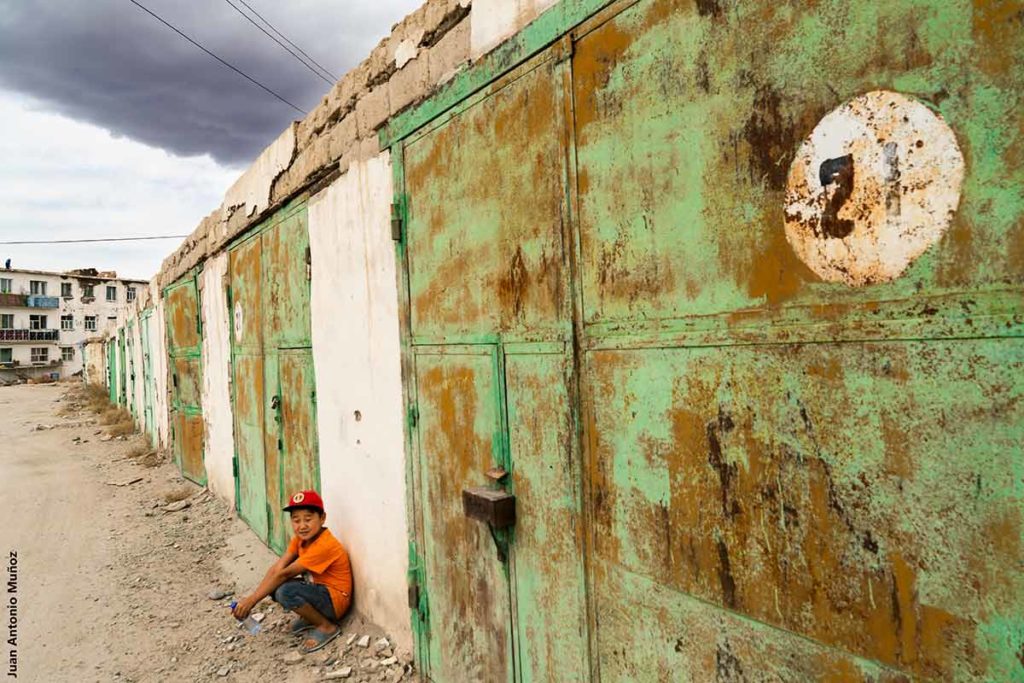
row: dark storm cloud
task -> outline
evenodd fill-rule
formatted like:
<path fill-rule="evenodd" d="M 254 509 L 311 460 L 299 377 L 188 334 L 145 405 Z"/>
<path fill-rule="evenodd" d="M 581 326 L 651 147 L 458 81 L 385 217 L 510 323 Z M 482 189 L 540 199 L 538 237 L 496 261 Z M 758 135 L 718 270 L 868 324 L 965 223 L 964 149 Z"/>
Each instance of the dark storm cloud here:
<path fill-rule="evenodd" d="M 54 111 L 183 156 L 208 153 L 224 164 L 248 163 L 292 121 L 302 115 L 206 55 L 127 0 L 0 0 L 0 87 L 31 95 Z M 238 15 L 224 0 L 138 0 L 215 53 L 303 109 L 311 110 L 330 87 Z M 330 71 L 339 76 L 365 57 L 376 42 L 390 31 L 392 25 L 421 3 L 417 0 L 246 0 L 250 5 Z"/>

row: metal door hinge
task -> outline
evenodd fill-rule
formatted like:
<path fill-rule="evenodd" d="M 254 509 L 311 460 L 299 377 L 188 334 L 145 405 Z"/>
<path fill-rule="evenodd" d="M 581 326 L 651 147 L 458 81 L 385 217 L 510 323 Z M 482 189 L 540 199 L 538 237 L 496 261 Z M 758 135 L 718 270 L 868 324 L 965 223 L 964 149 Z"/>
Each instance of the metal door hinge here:
<path fill-rule="evenodd" d="M 420 602 L 420 588 L 418 582 L 413 582 L 408 585 L 408 605 L 411 610 L 419 610 Z"/>
<path fill-rule="evenodd" d="M 232 463 L 233 475 L 237 480 L 239 473 L 239 463 L 237 457 L 232 457 Z"/>
<path fill-rule="evenodd" d="M 403 221 L 401 207 L 398 203 L 392 203 L 391 208 L 391 237 L 393 241 L 401 241 L 403 237 Z"/>
<path fill-rule="evenodd" d="M 410 406 L 408 410 L 408 418 L 409 424 L 411 428 L 416 428 L 418 421 L 418 409 L 414 406 Z"/>

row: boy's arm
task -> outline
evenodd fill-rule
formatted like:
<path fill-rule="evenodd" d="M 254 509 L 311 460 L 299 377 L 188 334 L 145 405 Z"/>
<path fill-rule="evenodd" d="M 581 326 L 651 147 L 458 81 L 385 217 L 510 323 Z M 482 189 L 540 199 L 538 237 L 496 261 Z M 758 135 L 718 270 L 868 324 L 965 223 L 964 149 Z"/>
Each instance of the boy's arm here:
<path fill-rule="evenodd" d="M 248 595 L 241 598 L 232 613 L 239 619 L 246 618 L 254 606 L 261 600 L 270 595 L 284 582 L 300 574 L 307 569 L 297 562 L 298 554 L 287 552 L 271 566 L 258 586 Z"/>

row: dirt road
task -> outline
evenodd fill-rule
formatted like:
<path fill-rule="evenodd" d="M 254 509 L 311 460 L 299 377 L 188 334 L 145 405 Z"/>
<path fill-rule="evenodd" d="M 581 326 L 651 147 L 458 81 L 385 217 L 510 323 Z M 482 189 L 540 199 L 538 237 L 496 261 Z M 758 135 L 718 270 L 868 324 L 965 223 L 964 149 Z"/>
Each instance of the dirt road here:
<path fill-rule="evenodd" d="M 311 682 L 341 675 L 350 666 L 349 681 L 412 681 L 407 653 L 373 645 L 385 634 L 353 615 L 343 624 L 346 634 L 324 651 L 299 658 L 292 638 L 284 633 L 287 615 L 266 600 L 257 609 L 265 615 L 263 632 L 253 637 L 238 629 L 226 606 L 231 598 L 211 599 L 211 591 L 245 593 L 275 557 L 233 513 L 227 504 L 203 489 L 182 479 L 174 466 L 147 452 L 142 436 L 114 439 L 68 393 L 68 385 L 24 385 L 0 388 L 0 553 L 4 563 L 3 641 L 4 680 L 44 681 L 276 681 Z M 358 647 L 362 635 L 370 635 L 370 647 Z"/>

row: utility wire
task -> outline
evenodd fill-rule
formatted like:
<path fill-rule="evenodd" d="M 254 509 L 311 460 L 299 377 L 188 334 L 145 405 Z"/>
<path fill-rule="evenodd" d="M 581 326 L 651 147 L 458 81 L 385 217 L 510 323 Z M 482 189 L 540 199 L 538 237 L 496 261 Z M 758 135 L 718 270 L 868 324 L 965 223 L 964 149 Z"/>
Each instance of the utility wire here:
<path fill-rule="evenodd" d="M 331 78 L 335 82 L 340 79 L 338 76 L 327 69 L 317 62 L 303 50 L 285 36 L 253 8 L 244 0 L 237 0 L 248 9 L 282 39 L 297 50 L 313 64 Z"/>
<path fill-rule="evenodd" d="M 206 48 L 174 26 L 135 0 L 128 0 L 132 3 L 174 31 L 204 52 L 262 89 L 276 98 L 304 115 L 308 113 L 292 103 L 277 93 L 229 63 Z"/>
<path fill-rule="evenodd" d="M 306 61 L 290 48 L 269 32 L 244 12 L 230 0 L 225 0 L 231 7 L 248 21 L 295 58 L 305 67 L 322 80 L 333 86 L 335 83 L 327 78 L 311 66 Z"/>
<path fill-rule="evenodd" d="M 0 245 L 19 245 L 42 244 L 92 243 L 93 242 L 113 242 L 170 239 L 181 239 L 189 236 L 187 235 L 164 235 L 162 236 L 146 236 L 132 237 L 108 238 L 57 240 L 21 241 L 0 241 Z"/>

